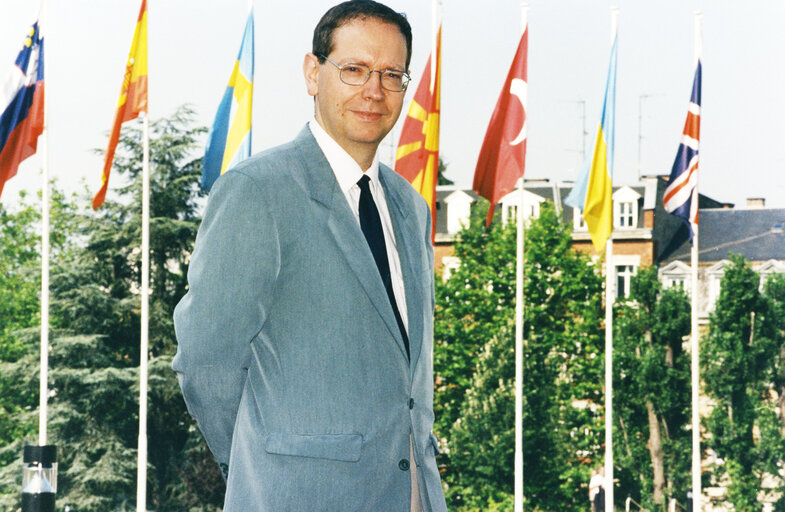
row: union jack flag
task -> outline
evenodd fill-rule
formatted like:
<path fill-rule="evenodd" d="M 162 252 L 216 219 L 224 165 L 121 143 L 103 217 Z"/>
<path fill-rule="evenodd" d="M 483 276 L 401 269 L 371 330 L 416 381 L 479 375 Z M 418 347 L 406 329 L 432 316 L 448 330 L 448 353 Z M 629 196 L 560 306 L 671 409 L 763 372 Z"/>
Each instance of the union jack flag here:
<path fill-rule="evenodd" d="M 701 93 L 701 63 L 698 59 L 692 90 L 692 93 L 682 137 L 663 198 L 664 209 L 669 212 L 681 218 L 688 223 L 690 231 L 691 242 L 698 225 L 698 191 L 697 186 L 698 176 L 700 127 Z"/>

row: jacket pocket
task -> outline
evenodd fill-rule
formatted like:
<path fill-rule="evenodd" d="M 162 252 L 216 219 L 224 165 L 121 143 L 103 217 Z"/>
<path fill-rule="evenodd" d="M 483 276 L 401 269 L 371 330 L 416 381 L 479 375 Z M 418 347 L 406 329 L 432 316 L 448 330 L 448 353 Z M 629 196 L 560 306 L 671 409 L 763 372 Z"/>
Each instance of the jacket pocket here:
<path fill-rule="evenodd" d="M 359 434 L 313 435 L 270 433 L 265 441 L 265 452 L 273 454 L 326 459 L 349 462 L 356 462 L 360 459 L 363 437 Z"/>

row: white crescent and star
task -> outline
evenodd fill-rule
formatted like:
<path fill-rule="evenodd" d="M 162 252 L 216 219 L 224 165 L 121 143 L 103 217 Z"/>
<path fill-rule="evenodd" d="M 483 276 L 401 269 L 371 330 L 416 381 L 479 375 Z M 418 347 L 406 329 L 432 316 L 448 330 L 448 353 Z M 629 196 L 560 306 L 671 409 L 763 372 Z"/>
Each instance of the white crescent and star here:
<path fill-rule="evenodd" d="M 512 146 L 518 145 L 526 139 L 527 131 L 526 113 L 527 109 L 527 82 L 519 78 L 516 78 L 511 81 L 510 89 L 510 93 L 518 98 L 519 102 L 520 102 L 524 112 L 524 121 L 520 131 L 516 138 L 512 142 L 508 143 Z"/>

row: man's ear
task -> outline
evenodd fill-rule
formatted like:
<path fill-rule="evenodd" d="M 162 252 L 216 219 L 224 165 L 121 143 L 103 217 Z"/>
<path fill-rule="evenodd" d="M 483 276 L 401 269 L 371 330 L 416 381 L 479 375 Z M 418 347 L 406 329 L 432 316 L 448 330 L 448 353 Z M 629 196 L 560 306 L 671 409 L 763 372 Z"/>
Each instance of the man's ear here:
<path fill-rule="evenodd" d="M 318 59 L 314 54 L 309 53 L 305 55 L 303 65 L 303 70 L 307 91 L 310 96 L 316 96 L 318 92 L 318 77 L 320 66 Z"/>

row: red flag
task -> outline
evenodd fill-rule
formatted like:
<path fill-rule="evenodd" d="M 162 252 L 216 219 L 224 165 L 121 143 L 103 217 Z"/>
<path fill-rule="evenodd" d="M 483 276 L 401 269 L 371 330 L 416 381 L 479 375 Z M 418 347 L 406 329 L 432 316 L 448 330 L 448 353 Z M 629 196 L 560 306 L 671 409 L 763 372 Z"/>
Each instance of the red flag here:
<path fill-rule="evenodd" d="M 439 159 L 440 80 L 441 48 L 441 27 L 436 39 L 436 54 L 435 79 L 431 85 L 431 59 L 433 55 L 429 56 L 422 78 L 411 104 L 402 129 L 399 145 L 396 154 L 395 171 L 409 181 L 428 203 L 432 213 L 432 239 L 435 232 L 436 217 L 435 192 L 438 179 Z"/>
<path fill-rule="evenodd" d="M 517 181 L 524 173 L 527 130 L 526 123 L 527 70 L 528 26 L 522 36 L 502 91 L 492 115 L 480 153 L 474 177 L 473 190 L 491 202 L 487 218 L 486 225 L 490 225 L 496 205 L 500 199 L 513 190 Z"/>

